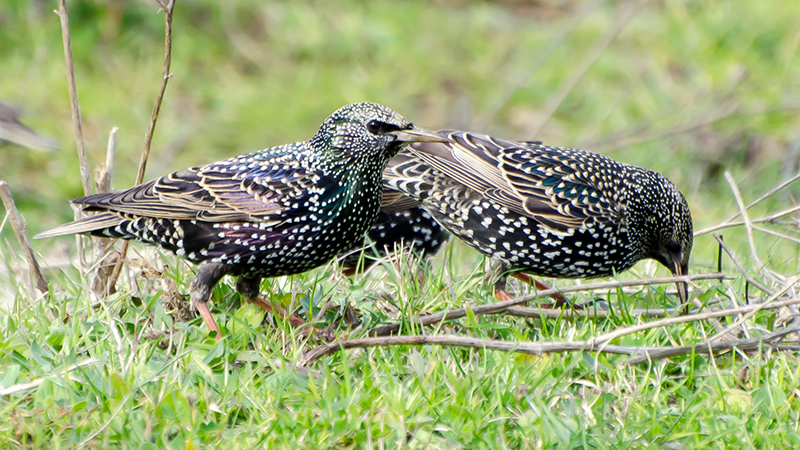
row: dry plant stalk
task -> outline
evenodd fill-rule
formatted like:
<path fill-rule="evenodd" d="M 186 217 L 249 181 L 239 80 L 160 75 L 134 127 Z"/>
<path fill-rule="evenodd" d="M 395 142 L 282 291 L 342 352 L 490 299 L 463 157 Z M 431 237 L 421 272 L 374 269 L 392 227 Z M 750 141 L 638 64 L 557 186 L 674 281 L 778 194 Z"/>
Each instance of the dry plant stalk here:
<path fill-rule="evenodd" d="M 678 281 L 690 282 L 695 280 L 724 279 L 725 274 L 698 274 L 698 275 L 640 280 L 600 282 L 576 286 L 571 286 L 555 289 L 543 290 L 533 294 L 506 301 L 498 302 L 466 308 L 460 308 L 429 315 L 418 317 L 415 321 L 417 325 L 422 326 L 436 324 L 445 320 L 452 320 L 466 316 L 468 308 L 475 316 L 482 315 L 498 314 L 506 312 L 509 308 L 526 303 L 537 298 L 543 298 L 556 293 L 568 293 L 592 290 L 632 286 L 639 286 L 674 283 Z M 369 331 L 368 335 L 373 337 L 389 335 L 397 332 L 402 327 L 400 323 L 378 326 Z"/>
<path fill-rule="evenodd" d="M 731 173 L 726 171 L 724 175 L 730 187 L 739 208 L 746 230 L 751 251 L 755 263 L 760 269 L 763 265 L 757 253 L 753 232 L 753 226 L 739 190 Z"/>
<path fill-rule="evenodd" d="M 297 367 L 306 367 L 323 357 L 345 349 L 402 345 L 435 345 L 488 350 L 508 351 L 536 356 L 552 353 L 571 352 L 575 351 L 620 354 L 634 356 L 624 363 L 628 365 L 637 364 L 653 360 L 697 353 L 714 353 L 735 348 L 745 351 L 756 350 L 762 345 L 784 338 L 786 335 L 800 331 L 800 326 L 795 326 L 754 338 L 712 343 L 701 343 L 693 345 L 676 347 L 641 347 L 597 344 L 590 341 L 575 341 L 540 343 L 515 342 L 450 335 L 440 335 L 430 336 L 424 335 L 373 337 L 347 340 L 325 344 L 306 352 L 297 363 Z"/>
<path fill-rule="evenodd" d="M 172 39 L 172 23 L 175 0 L 170 0 L 166 5 L 164 1 L 160 0 L 158 2 L 165 14 L 165 55 L 161 81 L 152 112 L 149 126 L 145 136 L 145 140 L 137 174 L 135 185 L 141 184 L 143 181 L 153 136 L 168 81 L 173 75 L 170 71 L 171 61 Z M 130 242 L 126 240 L 123 244 L 122 248 L 119 253 L 119 257 L 109 278 L 108 283 L 111 286 L 115 286 L 121 272 Z"/>
<path fill-rule="evenodd" d="M 769 296 L 773 295 L 771 291 L 760 283 L 756 281 L 750 276 L 736 257 L 720 237 L 720 236 L 715 233 L 712 233 L 712 236 L 717 240 L 720 247 L 727 253 L 731 260 L 748 283 L 751 284 Z M 749 299 L 745 298 L 745 301 L 749 301 Z"/>
<path fill-rule="evenodd" d="M 800 172 L 792 177 L 780 183 L 746 206 L 743 210 L 747 210 L 767 199 L 800 178 Z M 744 225 L 745 221 L 732 222 L 742 214 L 742 210 L 740 207 L 740 211 L 733 215 L 731 217 L 717 225 L 696 231 L 694 234 L 695 237 L 729 227 Z M 800 205 L 782 211 L 759 219 L 751 219 L 750 223 L 758 223 L 771 222 L 781 217 L 795 212 L 800 211 Z"/>
<path fill-rule="evenodd" d="M 100 295 L 107 296 L 111 295 L 116 292 L 115 283 L 110 283 L 113 271 L 119 258 L 119 253 L 112 251 L 113 243 L 110 239 L 98 238 L 97 240 L 98 244 L 95 248 L 95 263 L 96 267 L 95 276 L 92 285 L 92 290 Z M 113 127 L 110 132 L 107 147 L 106 158 L 106 162 L 97 167 L 95 171 L 95 176 L 97 192 L 102 193 L 110 191 L 113 177 L 116 146 L 116 136 L 118 131 L 118 127 Z M 109 252 L 111 253 L 106 257 Z"/>
<path fill-rule="evenodd" d="M 58 0 L 59 9 L 55 12 L 60 18 L 65 58 L 68 87 L 75 135 L 81 175 L 81 179 L 84 195 L 92 195 L 92 190 L 87 157 L 82 129 L 80 109 L 75 81 L 73 61 L 71 47 L 71 41 L 68 17 L 65 2 L 65 0 Z"/>
<path fill-rule="evenodd" d="M 37 260 L 27 231 L 27 227 L 25 219 L 19 214 L 9 188 L 5 181 L 0 181 L 0 195 L 15 234 L 20 244 L 24 250 L 29 267 L 32 284 L 39 292 L 42 297 L 50 291 L 41 270 L 40 266 Z"/>

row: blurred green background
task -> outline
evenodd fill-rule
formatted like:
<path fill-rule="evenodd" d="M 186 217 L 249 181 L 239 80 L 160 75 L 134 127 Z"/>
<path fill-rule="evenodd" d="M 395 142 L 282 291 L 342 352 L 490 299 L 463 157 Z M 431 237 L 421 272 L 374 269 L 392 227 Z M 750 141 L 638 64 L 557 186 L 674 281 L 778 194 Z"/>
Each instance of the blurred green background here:
<path fill-rule="evenodd" d="M 329 113 L 345 103 L 368 100 L 385 104 L 426 128 L 460 128 L 515 139 L 538 139 L 552 145 L 579 146 L 661 172 L 674 181 L 688 197 L 699 229 L 730 214 L 736 208 L 721 173 L 732 170 L 747 197 L 798 169 L 800 66 L 796 58 L 800 36 L 800 2 L 769 1 L 514 1 L 288 2 L 179 0 L 175 13 L 172 73 L 153 144 L 147 179 L 179 169 L 279 144 L 307 139 Z M 0 101 L 24 108 L 23 122 L 59 142 L 60 149 L 45 154 L 10 145 L 0 146 L 0 179 L 7 180 L 34 233 L 72 217 L 67 200 L 81 195 L 58 17 L 52 12 L 56 2 L 5 0 L 0 9 Z M 159 81 L 163 57 L 163 15 L 153 1 L 68 1 L 76 75 L 86 143 L 92 167 L 103 161 L 109 129 L 119 126 L 115 189 L 131 187 Z"/>
<path fill-rule="evenodd" d="M 146 178 L 271 146 L 307 139 L 330 113 L 347 102 L 382 102 L 426 129 L 459 128 L 509 138 L 584 148 L 663 173 L 687 195 L 697 230 L 716 224 L 739 210 L 723 173 L 732 172 L 746 204 L 800 169 L 800 2 L 781 0 L 522 1 L 334 1 L 178 0 L 175 12 L 172 72 L 155 135 Z M 33 242 L 47 264 L 53 296 L 34 302 L 8 223 L 1 230 L 0 302 L 7 298 L 13 310 L 0 318 L 0 389 L 40 380 L 42 385 L 0 398 L 0 442 L 21 448 L 72 447 L 202 448 L 202 444 L 231 448 L 357 448 L 370 445 L 401 448 L 798 448 L 800 369 L 795 351 L 693 356 L 635 366 L 625 366 L 626 357 L 580 352 L 537 358 L 498 352 L 419 346 L 344 352 L 321 360 L 309 376 L 293 369 L 301 353 L 319 342 L 302 340 L 285 322 L 263 324 L 264 313 L 252 305 L 238 308 L 230 279 L 217 287 L 212 306 L 232 336 L 220 342 L 207 337 L 201 323 L 180 321 L 162 299 L 186 290 L 191 271 L 171 257 L 143 257 L 147 264 L 129 264 L 117 295 L 96 302 L 89 292 L 90 279 L 77 269 L 75 240 L 67 238 Z M 68 200 L 82 195 L 55 0 L 1 0 L 0 5 L 0 101 L 23 108 L 22 122 L 58 142 L 60 149 L 44 153 L 0 142 L 0 179 L 7 181 L 33 234 L 73 218 Z M 153 1 L 72 1 L 68 2 L 78 91 L 91 167 L 103 161 L 110 128 L 119 126 L 114 188 L 132 186 L 162 71 L 164 16 Z M 295 287 L 305 303 L 355 304 L 367 327 L 494 299 L 483 284 L 478 253 L 456 242 L 435 258 L 430 275 L 421 284 L 391 265 L 345 281 L 331 265 L 302 275 L 265 281 L 262 292 L 287 305 Z M 431 331 L 513 341 L 583 340 L 643 320 L 627 314 L 627 308 L 672 306 L 675 299 L 656 287 L 639 292 L 607 294 L 618 313 L 606 320 L 526 320 L 507 316 L 469 317 Z M 758 231 L 755 240 L 762 268 L 752 256 L 743 226 L 723 232 L 749 274 L 777 292 L 800 266 L 797 243 Z M 700 322 L 650 330 L 618 339 L 622 346 L 670 346 L 706 342 L 715 323 Z M 744 279 L 724 257 L 729 281 L 700 283 L 699 299 L 729 305 L 746 291 Z M 717 271 L 717 243 L 709 234 L 696 238 L 691 273 Z M 800 187 L 796 183 L 751 210 L 752 218 L 794 206 Z M 787 315 L 762 312 L 746 323 L 754 336 L 778 329 Z M 621 276 L 644 278 L 668 272 L 650 260 Z M 797 214 L 767 227 L 796 237 Z M 149 264 L 164 273 L 157 279 L 143 270 Z M 65 369 L 79 362 L 87 365 L 66 375 Z"/>

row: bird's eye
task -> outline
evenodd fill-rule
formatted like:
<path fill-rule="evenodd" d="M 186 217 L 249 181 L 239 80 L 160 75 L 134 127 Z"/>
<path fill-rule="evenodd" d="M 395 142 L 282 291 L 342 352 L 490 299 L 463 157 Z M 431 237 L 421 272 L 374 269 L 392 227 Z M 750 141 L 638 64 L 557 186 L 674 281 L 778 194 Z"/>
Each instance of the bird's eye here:
<path fill-rule="evenodd" d="M 395 125 L 379 121 L 380 120 L 372 120 L 367 123 L 367 127 L 368 131 L 374 134 L 383 134 L 394 131 L 400 130 L 400 127 Z"/>

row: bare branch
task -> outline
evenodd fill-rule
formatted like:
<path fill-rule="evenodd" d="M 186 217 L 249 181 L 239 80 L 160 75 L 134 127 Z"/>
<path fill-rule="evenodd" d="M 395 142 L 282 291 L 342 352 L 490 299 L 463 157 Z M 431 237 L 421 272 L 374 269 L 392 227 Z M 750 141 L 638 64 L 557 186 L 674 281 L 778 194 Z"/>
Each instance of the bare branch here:
<path fill-rule="evenodd" d="M 769 296 L 772 296 L 772 292 L 765 287 L 761 284 L 756 281 L 750 276 L 730 249 L 726 246 L 721 238 L 715 233 L 711 235 L 717 240 L 719 244 L 724 250 L 728 255 L 739 271 L 744 277 L 746 281 L 754 286 Z M 746 297 L 744 301 L 749 301 Z"/>
<path fill-rule="evenodd" d="M 172 22 L 175 0 L 170 0 L 168 4 L 165 8 L 164 1 L 159 0 L 159 5 L 161 5 L 165 13 L 165 54 L 161 82 L 156 98 L 149 126 L 145 136 L 145 140 L 143 150 L 140 161 L 135 184 L 141 184 L 144 178 L 147 163 L 149 156 L 151 144 L 161 106 L 166 89 L 168 81 L 172 76 L 170 72 L 172 43 Z M 129 241 L 125 240 L 121 249 L 119 258 L 109 279 L 109 286 L 114 286 L 119 278 L 129 245 Z"/>
<path fill-rule="evenodd" d="M 0 181 L 0 196 L 11 222 L 13 230 L 20 244 L 24 250 L 29 267 L 31 279 L 34 286 L 42 295 L 46 295 L 49 291 L 48 285 L 43 275 L 39 264 L 35 256 L 30 239 L 28 235 L 26 221 L 19 213 L 16 206 L 6 181 Z"/>
<path fill-rule="evenodd" d="M 146 167 L 149 156 L 151 144 L 161 106 L 169 79 L 173 76 L 170 71 L 171 61 L 172 37 L 172 22 L 174 5 L 175 1 L 171 0 L 164 10 L 165 14 L 165 55 L 164 59 L 161 83 L 156 98 L 150 120 L 150 124 L 146 133 L 143 150 L 140 161 L 135 185 L 143 183 Z"/>
<path fill-rule="evenodd" d="M 638 286 L 674 283 L 680 281 L 689 282 L 694 280 L 725 279 L 725 274 L 700 274 L 689 276 L 662 278 L 647 280 L 614 281 L 594 283 L 577 286 L 571 286 L 555 289 L 543 290 L 531 295 L 523 296 L 515 299 L 483 305 L 474 306 L 467 308 L 460 308 L 429 315 L 418 317 L 415 321 L 418 325 L 422 326 L 435 324 L 445 320 L 457 319 L 465 316 L 468 308 L 475 315 L 486 315 L 503 313 L 511 307 L 523 304 L 538 298 L 544 298 L 555 293 L 568 293 L 600 289 L 630 286 Z M 368 336 L 383 336 L 393 334 L 400 329 L 401 323 L 378 326 L 368 332 Z"/>
<path fill-rule="evenodd" d="M 725 172 L 724 175 L 730 187 L 738 205 L 746 230 L 750 246 L 752 256 L 756 265 L 761 268 L 763 265 L 757 253 L 753 232 L 753 226 L 751 222 L 745 206 L 740 192 L 730 172 Z"/>
<path fill-rule="evenodd" d="M 771 223 L 781 217 L 800 211 L 800 204 L 782 211 L 757 219 L 751 219 L 751 223 Z M 712 232 L 731 227 L 744 225 L 743 221 L 732 222 L 726 221 L 714 226 L 700 230 L 694 233 L 694 237 L 695 237 Z"/>
<path fill-rule="evenodd" d="M 58 0 L 59 9 L 56 13 L 60 18 L 67 76 L 69 94 L 71 103 L 72 117 L 75 135 L 81 175 L 81 179 L 84 195 L 92 195 L 92 188 L 90 178 L 88 161 L 84 141 L 81 119 L 81 115 L 74 75 L 74 68 L 71 47 L 71 42 L 69 24 L 65 0 Z"/>
<path fill-rule="evenodd" d="M 746 206 L 745 209 L 749 209 L 768 198 L 789 185 L 800 178 L 800 171 L 792 177 L 780 183 Z M 731 223 L 741 215 L 741 209 L 740 211 L 718 225 L 694 232 L 694 237 L 731 226 L 742 225 L 744 222 Z M 783 212 L 773 215 L 771 220 L 773 220 L 784 215 L 800 210 L 800 206 L 797 206 Z M 758 220 L 752 220 L 753 223 L 770 221 L 770 219 L 765 218 Z"/>
<path fill-rule="evenodd" d="M 786 306 L 800 304 L 800 299 L 796 298 L 778 302 L 773 302 L 767 301 L 762 303 L 714 311 L 707 311 L 699 313 L 669 318 L 617 329 L 589 340 L 595 344 L 600 344 L 620 337 L 649 329 L 664 327 L 676 324 L 706 320 L 714 318 L 724 317 L 746 313 L 750 313 L 749 317 L 756 312 L 765 309 L 775 309 Z"/>
<path fill-rule="evenodd" d="M 515 352 L 539 356 L 548 353 L 556 353 L 577 351 L 633 355 L 625 364 L 636 364 L 651 360 L 695 353 L 712 353 L 733 348 L 748 350 L 757 349 L 760 345 L 781 339 L 788 334 L 800 331 L 799 325 L 755 338 L 713 343 L 704 343 L 679 347 L 640 347 L 594 344 L 590 341 L 575 341 L 540 343 L 515 342 L 450 335 L 429 336 L 425 335 L 377 337 L 352 339 L 324 344 L 305 353 L 298 362 L 298 367 L 306 367 L 323 357 L 345 349 L 402 345 L 434 345 Z"/>

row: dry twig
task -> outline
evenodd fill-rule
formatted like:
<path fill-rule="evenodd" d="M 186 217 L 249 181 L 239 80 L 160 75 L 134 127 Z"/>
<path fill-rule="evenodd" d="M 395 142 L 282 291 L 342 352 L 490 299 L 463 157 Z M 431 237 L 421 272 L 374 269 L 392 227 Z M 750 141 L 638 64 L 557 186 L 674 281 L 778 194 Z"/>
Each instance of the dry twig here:
<path fill-rule="evenodd" d="M 474 306 L 467 308 L 460 308 L 429 315 L 418 317 L 415 321 L 419 326 L 432 325 L 447 320 L 451 320 L 463 317 L 467 314 L 468 308 L 475 316 L 504 313 L 511 307 L 523 304 L 538 298 L 543 298 L 556 293 L 568 293 L 600 289 L 630 286 L 638 286 L 673 283 L 680 281 L 690 282 L 694 280 L 725 279 L 725 274 L 697 274 L 699 275 L 641 280 L 600 282 L 576 286 L 571 286 L 555 289 L 543 290 L 533 294 L 506 301 L 491 303 L 492 304 Z M 368 336 L 383 336 L 392 334 L 398 331 L 401 327 L 400 323 L 378 326 L 368 332 Z"/>
<path fill-rule="evenodd" d="M 724 175 L 732 191 L 740 211 L 746 230 L 751 251 L 755 263 L 760 269 L 763 265 L 757 254 L 753 231 L 753 226 L 739 190 L 730 172 L 726 171 Z"/>
<path fill-rule="evenodd" d="M 172 22 L 175 0 L 170 0 L 168 4 L 159 0 L 159 4 L 165 12 L 165 55 L 161 81 L 153 109 L 149 126 L 145 136 L 145 140 L 137 174 L 135 185 L 141 184 L 144 178 L 146 166 L 149 156 L 152 139 L 168 81 L 173 75 L 170 71 L 171 61 L 172 39 Z M 123 244 L 120 254 L 108 283 L 110 286 L 114 286 L 119 278 L 129 245 L 129 241 L 126 240 Z"/>
<path fill-rule="evenodd" d="M 0 181 L 0 196 L 11 222 L 13 230 L 20 244 L 24 250 L 29 267 L 31 279 L 34 287 L 39 291 L 41 295 L 46 295 L 49 291 L 48 285 L 43 275 L 39 264 L 35 256 L 27 230 L 27 226 L 25 220 L 19 213 L 7 184 L 5 181 Z"/>
<path fill-rule="evenodd" d="M 749 209 L 775 194 L 800 178 L 800 172 L 792 177 L 780 183 L 746 206 L 745 209 Z M 741 215 L 741 208 L 740 212 L 736 213 L 726 220 L 717 225 L 700 230 L 694 233 L 695 237 L 732 226 L 744 225 L 744 222 L 732 222 Z M 796 206 L 784 211 L 768 216 L 764 218 L 751 220 L 752 223 L 770 222 L 778 218 L 800 210 L 800 206 Z"/>
<path fill-rule="evenodd" d="M 795 326 L 755 338 L 713 343 L 706 343 L 677 347 L 642 347 L 594 344 L 590 341 L 573 341 L 544 343 L 514 342 L 449 335 L 430 336 L 422 335 L 377 337 L 353 339 L 321 345 L 305 353 L 298 362 L 298 367 L 306 367 L 323 357 L 345 349 L 402 345 L 435 345 L 490 350 L 508 351 L 538 356 L 548 353 L 556 353 L 576 351 L 621 354 L 634 356 L 625 362 L 629 365 L 676 356 L 698 353 L 710 353 L 736 348 L 746 351 L 754 350 L 763 344 L 778 340 L 789 334 L 800 331 L 800 326 Z"/>
<path fill-rule="evenodd" d="M 60 17 L 67 75 L 68 87 L 72 114 L 72 118 L 76 140 L 77 149 L 80 167 L 82 186 L 85 195 L 91 195 L 92 193 L 88 162 L 83 135 L 80 109 L 75 81 L 74 72 L 69 24 L 65 0 L 58 0 L 59 10 L 54 12 Z"/>
<path fill-rule="evenodd" d="M 754 286 L 769 296 L 772 296 L 772 292 L 760 283 L 756 281 L 750 276 L 730 249 L 726 246 L 721 238 L 716 233 L 712 233 L 712 236 L 717 240 L 719 244 L 728 255 L 739 271 L 744 277 L 746 281 Z M 749 301 L 749 299 L 745 297 L 745 301 Z"/>

